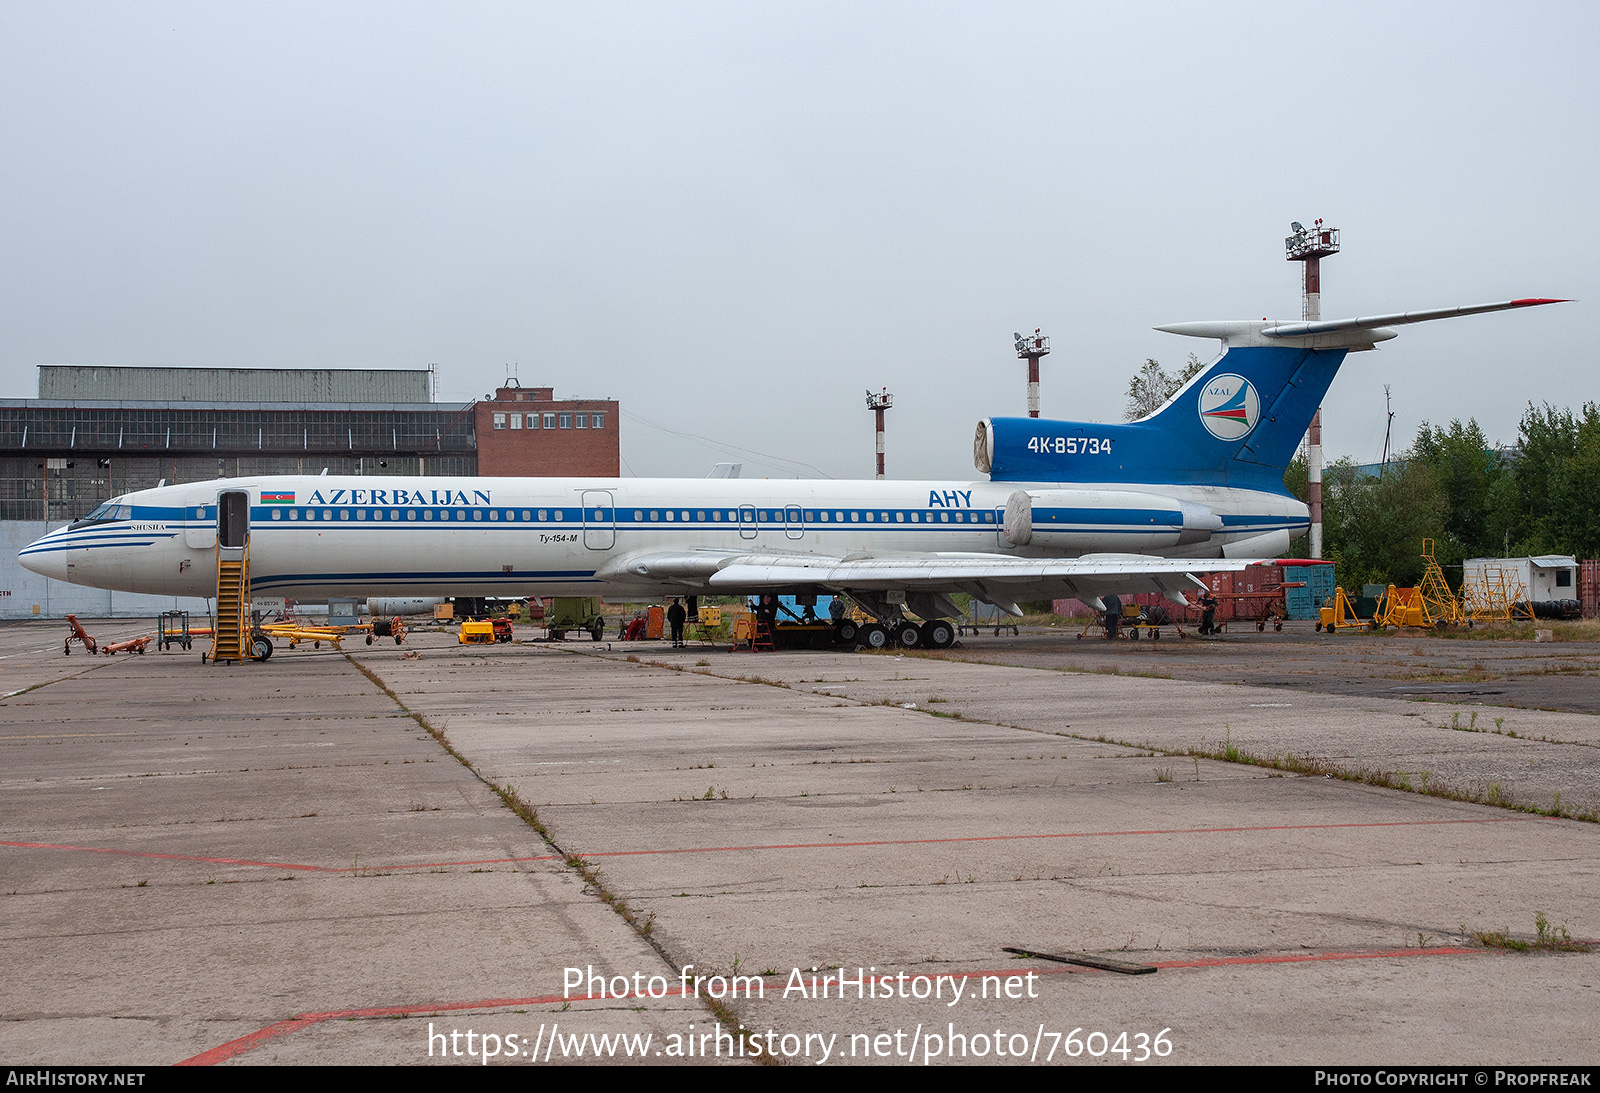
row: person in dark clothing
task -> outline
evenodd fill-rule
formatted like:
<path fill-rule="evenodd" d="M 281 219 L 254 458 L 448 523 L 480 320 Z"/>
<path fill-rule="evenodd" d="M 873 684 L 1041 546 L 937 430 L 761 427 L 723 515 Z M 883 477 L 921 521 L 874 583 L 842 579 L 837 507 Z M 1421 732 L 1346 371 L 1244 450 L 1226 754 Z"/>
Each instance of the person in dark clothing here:
<path fill-rule="evenodd" d="M 1198 632 L 1202 635 L 1210 635 L 1217 632 L 1214 622 L 1217 600 L 1210 590 L 1206 589 L 1201 592 L 1198 603 L 1202 611 L 1202 617 Z"/>
<path fill-rule="evenodd" d="M 776 623 L 780 607 L 780 603 L 777 596 L 769 594 L 765 594 L 760 597 L 756 610 L 758 622 L 764 622 L 769 638 L 775 635 Z"/>
<path fill-rule="evenodd" d="M 671 630 L 672 643 L 674 647 L 681 647 L 685 645 L 684 638 L 684 629 L 687 613 L 678 597 L 674 597 L 672 603 L 668 608 L 666 614 Z"/>
<path fill-rule="evenodd" d="M 1122 607 L 1120 597 L 1115 595 L 1103 596 L 1104 612 L 1104 623 L 1105 635 L 1108 640 L 1115 640 L 1119 637 L 1122 614 Z"/>

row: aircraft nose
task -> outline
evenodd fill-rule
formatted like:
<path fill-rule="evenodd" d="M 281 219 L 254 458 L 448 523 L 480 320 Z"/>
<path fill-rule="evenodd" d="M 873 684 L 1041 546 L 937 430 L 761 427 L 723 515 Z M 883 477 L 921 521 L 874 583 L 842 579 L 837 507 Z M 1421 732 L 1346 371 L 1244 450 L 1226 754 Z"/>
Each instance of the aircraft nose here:
<path fill-rule="evenodd" d="M 30 571 L 43 576 L 60 580 L 66 580 L 67 565 L 66 556 L 68 552 L 59 548 L 59 533 L 52 533 L 41 538 L 19 552 L 19 561 L 22 566 Z"/>

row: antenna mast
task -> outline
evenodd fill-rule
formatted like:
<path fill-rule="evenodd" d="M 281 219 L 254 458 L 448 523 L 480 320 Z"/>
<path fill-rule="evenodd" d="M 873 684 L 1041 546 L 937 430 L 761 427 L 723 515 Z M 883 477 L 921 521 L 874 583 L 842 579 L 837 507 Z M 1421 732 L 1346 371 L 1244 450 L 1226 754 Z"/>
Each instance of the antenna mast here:
<path fill-rule="evenodd" d="M 1039 392 L 1040 380 L 1039 359 L 1050 352 L 1049 339 L 1036 328 L 1032 335 L 1026 337 L 1019 333 L 1014 333 L 1014 342 L 1018 358 L 1028 360 L 1028 394 L 1027 398 L 1028 416 L 1032 418 L 1038 418 L 1040 409 Z"/>
<path fill-rule="evenodd" d="M 1291 223 L 1293 234 L 1285 239 L 1287 261 L 1302 263 L 1302 319 L 1312 321 L 1320 319 L 1320 258 L 1339 253 L 1339 229 L 1323 227 L 1323 220 L 1318 218 L 1310 231 L 1297 221 Z M 1323 533 L 1322 512 L 1322 481 L 1323 459 L 1321 438 L 1322 426 L 1320 406 L 1314 415 L 1308 431 L 1308 506 L 1310 510 L 1310 554 L 1312 558 L 1321 558 Z"/>
<path fill-rule="evenodd" d="M 876 437 L 876 478 L 882 480 L 885 476 L 885 411 L 892 406 L 892 396 L 885 386 L 879 394 L 875 394 L 868 390 L 866 394 L 866 405 L 875 412 Z"/>
<path fill-rule="evenodd" d="M 1382 466 L 1386 468 L 1389 459 L 1391 430 L 1394 414 L 1390 406 L 1390 385 L 1385 383 L 1386 422 L 1382 461 Z"/>

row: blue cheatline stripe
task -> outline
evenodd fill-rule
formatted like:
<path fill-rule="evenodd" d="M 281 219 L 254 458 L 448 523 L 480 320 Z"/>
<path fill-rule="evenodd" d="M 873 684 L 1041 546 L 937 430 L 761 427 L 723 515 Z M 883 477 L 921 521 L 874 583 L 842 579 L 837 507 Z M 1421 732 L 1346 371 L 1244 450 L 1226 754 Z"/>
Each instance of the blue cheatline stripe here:
<path fill-rule="evenodd" d="M 19 557 L 45 553 L 75 550 L 88 550 L 104 548 L 154 545 L 159 539 L 140 539 L 131 537 L 114 541 L 102 541 L 94 543 L 75 542 L 36 548 L 30 548 L 19 551 Z"/>
<path fill-rule="evenodd" d="M 415 531 L 423 529 L 516 532 L 615 532 L 672 530 L 753 534 L 797 533 L 828 535 L 843 533 L 924 532 L 993 534 L 1000 527 L 991 510 L 863 509 L 827 509 L 856 516 L 918 516 L 920 520 L 865 519 L 748 522 L 697 520 L 633 519 L 628 513 L 641 510 L 602 510 L 619 513 L 617 519 L 584 520 L 578 509 L 563 510 L 563 520 L 456 518 L 467 513 L 535 513 L 538 509 L 504 508 L 338 508 L 297 506 L 289 511 L 305 512 L 305 519 L 283 520 L 284 507 L 253 509 L 252 531 L 265 532 L 298 528 Z M 1162 509 L 1069 509 L 1036 509 L 1035 522 L 1060 531 L 1102 531 L 1119 534 L 1164 533 L 1182 526 L 1182 512 Z M 167 537 L 190 531 L 211 532 L 215 528 L 214 506 L 203 519 L 186 518 L 187 510 L 140 508 L 133 520 L 81 530 L 65 547 L 56 539 L 48 549 L 70 549 L 119 536 L 161 538 L 162 532 L 120 530 L 128 523 L 164 519 L 173 529 Z M 1223 528 L 1230 531 L 1304 529 L 1309 519 L 1278 515 L 1222 514 Z M 343 518 L 323 519 L 318 514 L 366 512 L 368 519 Z M 963 515 L 969 519 L 941 521 L 945 515 Z M 390 518 L 389 513 L 406 511 L 407 519 Z M 415 517 L 418 512 L 431 514 L 433 518 Z M 370 518 L 381 510 L 384 519 Z"/>
<path fill-rule="evenodd" d="M 46 535 L 39 542 L 86 544 L 136 538 L 176 538 L 178 531 L 156 531 L 152 529 L 132 530 L 98 529 L 92 533 L 87 532 L 67 533 L 60 531 Z"/>
<path fill-rule="evenodd" d="M 864 522 L 793 525 L 774 524 L 746 525 L 681 522 L 560 523 L 529 521 L 467 521 L 442 518 L 435 519 L 397 520 L 313 519 L 290 521 L 262 521 L 252 523 L 252 532 L 260 533 L 301 529 L 383 531 L 467 531 L 577 534 L 580 530 L 595 533 L 673 530 L 700 533 L 715 532 L 772 534 L 801 531 L 807 534 L 873 533 L 975 533 L 991 536 L 999 530 L 997 524 Z M 1181 527 L 1181 514 L 1161 512 L 1159 520 L 1065 520 L 1051 514 L 1034 522 L 1051 530 L 1111 532 L 1121 534 L 1167 534 Z M 1225 530 L 1265 530 L 1306 526 L 1308 519 L 1274 515 L 1222 517 Z M 214 526 L 208 523 L 180 524 L 184 530 L 212 531 Z"/>

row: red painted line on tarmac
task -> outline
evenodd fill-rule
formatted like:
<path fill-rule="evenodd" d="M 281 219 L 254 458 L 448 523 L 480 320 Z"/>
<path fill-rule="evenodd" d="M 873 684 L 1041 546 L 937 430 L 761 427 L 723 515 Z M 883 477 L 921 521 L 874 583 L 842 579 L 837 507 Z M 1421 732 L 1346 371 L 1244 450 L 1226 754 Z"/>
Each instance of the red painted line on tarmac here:
<path fill-rule="evenodd" d="M 786 844 L 768 844 L 581 852 L 575 856 L 593 858 L 810 849 L 831 849 L 953 844 L 957 843 L 1140 836 L 1308 831 L 1526 822 L 1538 819 L 1530 815 L 1471 819 L 1466 818 L 1439 820 L 1135 830 L 947 837 L 941 838 Z M 511 864 L 563 860 L 561 855 L 550 855 L 436 862 L 330 866 L 137 851 L 123 849 L 43 843 L 0 841 L 0 847 L 66 850 L 166 860 L 235 865 L 336 874 Z"/>
<path fill-rule="evenodd" d="M 275 1023 L 178 1062 L 176 1066 L 210 1066 L 238 1057 L 269 1041 L 331 1020 L 396 1017 L 470 1010 L 534 1006 L 577 1001 L 668 998 L 688 995 L 681 983 L 657 995 L 635 991 L 576 995 L 556 994 L 532 997 L 371 1007 L 304 1013 Z M 1149 963 L 1160 969 L 1221 967 L 1231 965 L 1260 965 L 1427 956 L 1482 955 L 1486 950 L 1457 947 L 1269 955 Z M 1084 967 L 1038 967 L 1026 965 L 1012 968 L 964 972 L 914 973 L 906 978 L 970 979 L 994 976 L 1090 974 L 1117 974 Z M 867 974 L 881 983 L 897 980 L 902 973 L 873 969 Z M 765 984 L 771 978 L 787 983 L 791 977 L 760 977 Z"/>
<path fill-rule="evenodd" d="M 331 1020 L 404 1016 L 481 1009 L 496 1009 L 603 999 L 646 998 L 653 996 L 636 991 L 617 994 L 558 994 L 521 998 L 506 998 L 456 1002 L 442 1002 L 305 1013 L 273 1024 L 174 1064 L 180 1066 L 200 1066 L 213 1065 L 241 1055 L 270 1040 Z M 654 997 L 658 999 L 683 995 L 681 985 Z"/>

